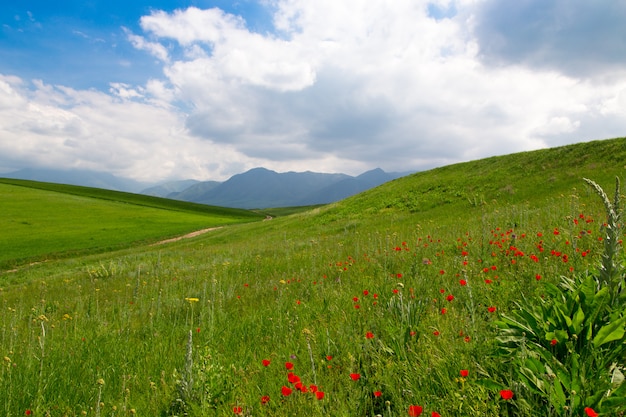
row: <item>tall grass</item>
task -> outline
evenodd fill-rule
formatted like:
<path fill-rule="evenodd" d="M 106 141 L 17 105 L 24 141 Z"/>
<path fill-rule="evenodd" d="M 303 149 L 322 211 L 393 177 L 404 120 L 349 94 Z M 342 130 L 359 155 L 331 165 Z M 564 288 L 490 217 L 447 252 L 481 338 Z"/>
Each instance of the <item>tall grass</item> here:
<path fill-rule="evenodd" d="M 598 272 L 604 253 L 604 206 L 579 177 L 575 185 L 554 183 L 550 187 L 565 191 L 554 194 L 537 193 L 537 198 L 503 202 L 486 192 L 483 203 L 476 204 L 463 196 L 424 211 L 392 207 L 387 202 L 401 200 L 402 187 L 420 187 L 426 179 L 420 176 L 390 183 L 387 194 L 382 187 L 347 202 L 265 222 L 229 226 L 191 240 L 55 261 L 4 274 L 0 299 L 0 413 L 8 416 L 35 415 L 66 416 L 187 415 L 191 416 L 232 415 L 279 416 L 301 415 L 392 416 L 421 415 L 462 416 L 536 415 L 532 405 L 539 404 L 537 395 L 520 388 L 514 368 L 494 356 L 499 348 L 497 322 L 517 309 L 516 301 L 539 298 L 563 280 Z M 615 260 L 623 261 L 621 246 Z"/>
<path fill-rule="evenodd" d="M 6 416 L 23 415 L 28 409 L 37 415 L 230 415 L 241 406 L 243 415 L 406 415 L 411 404 L 442 415 L 499 415 L 508 404 L 495 392 L 474 381 L 488 377 L 485 362 L 493 351 L 494 320 L 522 294 L 540 294 L 544 284 L 597 266 L 603 248 L 598 236 L 602 220 L 595 205 L 565 198 L 559 204 L 567 210 L 526 212 L 509 207 L 504 213 L 464 218 L 462 223 L 422 225 L 402 221 L 382 230 L 347 225 L 339 232 L 325 233 L 328 224 L 316 225 L 316 217 L 308 214 L 217 231 L 215 235 L 169 246 L 87 258 L 49 273 L 46 265 L 31 267 L 26 285 L 6 287 L 0 294 L 2 306 L 0 345 L 5 358 L 1 370 L 0 395 Z M 288 379 L 287 361 L 309 392 L 299 392 Z M 307 236 L 290 233 L 297 225 L 311 231 Z M 263 240 L 235 238 L 239 234 L 263 236 Z M 312 384 L 325 394 L 320 401 L 311 391 Z M 280 392 L 283 386 L 295 390 L 287 397 Z M 513 226 L 510 218 L 523 219 L 523 226 Z M 460 370 L 469 370 L 468 377 L 460 377 Z"/>

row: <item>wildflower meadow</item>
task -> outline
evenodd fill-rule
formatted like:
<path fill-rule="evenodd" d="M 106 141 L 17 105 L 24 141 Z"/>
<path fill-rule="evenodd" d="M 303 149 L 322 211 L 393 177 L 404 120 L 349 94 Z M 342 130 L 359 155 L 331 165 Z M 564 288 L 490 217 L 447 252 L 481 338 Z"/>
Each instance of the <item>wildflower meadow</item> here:
<path fill-rule="evenodd" d="M 157 246 L 141 246 L 108 253 L 86 255 L 23 267 L 11 275 L 12 283 L 0 285 L 0 414 L 8 416 L 432 416 L 618 416 L 626 411 L 626 385 L 622 383 L 625 357 L 625 307 L 620 183 L 577 180 L 567 193 L 545 194 L 546 199 L 506 203 L 461 197 L 457 203 L 418 213 L 386 206 L 372 214 L 355 207 L 360 198 L 268 221 L 226 226 L 195 238 Z"/>

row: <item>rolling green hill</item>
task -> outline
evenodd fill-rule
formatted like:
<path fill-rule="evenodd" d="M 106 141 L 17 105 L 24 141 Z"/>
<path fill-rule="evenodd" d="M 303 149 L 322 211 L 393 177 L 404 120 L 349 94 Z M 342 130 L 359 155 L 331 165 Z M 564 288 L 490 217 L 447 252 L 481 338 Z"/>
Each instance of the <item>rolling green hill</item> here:
<path fill-rule="evenodd" d="M 606 208 L 596 192 L 582 180 L 585 176 L 599 183 L 614 202 L 615 178 L 625 180 L 626 138 L 622 138 L 502 156 L 448 166 L 404 177 L 342 201 L 270 220 L 230 225 L 195 238 L 157 246 L 138 243 L 123 250 L 83 254 L 51 260 L 0 275 L 0 401 L 0 413 L 7 416 L 36 415 L 67 416 L 223 416 L 234 415 L 281 416 L 521 416 L 621 415 L 626 409 L 626 386 L 619 377 L 626 366 L 626 321 L 623 295 L 609 306 L 600 266 L 614 260 L 618 279 L 624 280 L 623 228 L 613 228 L 620 240 L 610 239 Z M 101 225 L 125 211 L 115 202 L 51 192 L 28 188 L 36 213 L 12 211 L 16 221 L 3 236 L 15 243 L 30 237 L 22 230 L 42 227 L 48 214 L 71 209 L 62 203 L 72 197 L 77 216 L 96 210 Z M 197 219 L 193 213 L 158 209 L 167 221 L 191 226 Z M 84 239 L 79 228 L 49 230 L 50 242 Z M 512 316 L 527 328 L 517 333 L 506 326 Z M 13 185 L 1 184 L 3 192 L 24 192 Z M 153 231 L 159 216 L 150 218 L 144 229 Z M 111 238 L 97 236 L 101 248 Z M 130 215 L 126 225 L 142 223 Z M 132 212 L 140 206 L 124 203 Z"/>
<path fill-rule="evenodd" d="M 249 211 L 209 206 L 134 194 L 84 187 L 10 179 L 0 179 L 0 226 L 3 232 L 0 236 L 0 270 L 22 263 L 86 253 L 101 252 L 130 246 L 142 242 L 147 243 L 200 229 L 259 220 L 263 215 Z"/>
<path fill-rule="evenodd" d="M 626 138 L 608 140 L 594 141 L 553 148 L 493 157 L 475 161 L 450 165 L 401 178 L 346 200 L 337 210 L 343 213 L 364 213 L 379 214 L 388 211 L 419 213 L 435 216 L 457 209 L 487 205 L 501 205 L 527 203 L 534 205 L 545 205 L 561 194 L 584 188 L 580 178 L 589 177 L 610 188 L 617 175 L 622 179 L 626 171 Z"/>

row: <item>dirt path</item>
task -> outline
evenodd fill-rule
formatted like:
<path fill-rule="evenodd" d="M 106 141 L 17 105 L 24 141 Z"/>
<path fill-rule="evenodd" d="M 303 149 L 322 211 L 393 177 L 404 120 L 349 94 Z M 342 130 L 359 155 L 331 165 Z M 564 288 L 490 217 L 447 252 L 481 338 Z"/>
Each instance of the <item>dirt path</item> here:
<path fill-rule="evenodd" d="M 188 234 L 164 240 L 152 244 L 149 246 L 153 246 L 160 245 L 177 241 L 184 239 L 195 237 L 214 230 L 220 229 L 224 226 L 220 226 L 218 227 L 214 227 L 200 230 L 189 233 Z"/>
<path fill-rule="evenodd" d="M 184 239 L 195 237 L 214 230 L 220 229 L 224 226 L 218 226 L 220 227 L 215 227 L 199 230 L 180 236 L 164 240 L 152 244 L 149 246 L 155 246 L 173 242 L 178 241 Z M 0 273 L 13 273 L 18 271 L 22 268 L 17 268 L 4 271 L 0 271 Z M 42 260 L 44 261 L 33 262 L 27 265 L 30 266 L 36 265 L 44 262 L 48 262 L 48 260 Z"/>

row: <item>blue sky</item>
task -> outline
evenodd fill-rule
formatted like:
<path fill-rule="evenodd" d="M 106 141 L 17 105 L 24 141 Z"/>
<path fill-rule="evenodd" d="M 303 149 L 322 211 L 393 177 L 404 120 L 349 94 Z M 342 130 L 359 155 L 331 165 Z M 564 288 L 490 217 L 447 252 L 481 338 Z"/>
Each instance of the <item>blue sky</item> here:
<path fill-rule="evenodd" d="M 128 1 L 23 1 L 1 6 L 0 20 L 0 173 L 28 167 L 92 169 L 143 181 L 188 178 L 221 180 L 259 165 L 278 171 L 303 171 L 360 173 L 378 166 L 388 171 L 417 170 L 494 155 L 626 135 L 626 3 L 609 0 L 523 0 L 512 2 L 493 0 L 352 0 Z"/>
<path fill-rule="evenodd" d="M 110 82 L 139 83 L 162 73 L 162 67 L 152 57 L 137 49 L 129 42 L 124 27 L 136 33 L 140 31 L 139 18 L 155 10 L 171 10 L 191 7 L 218 7 L 231 13 L 245 15 L 251 29 L 264 31 L 271 30 L 271 16 L 259 3 L 251 1 L 143 1 L 100 1 L 64 0 L 60 2 L 25 0 L 0 7 L 0 19 L 2 23 L 2 36 L 0 40 L 0 50 L 4 59 L 0 63 L 0 73 L 17 74 L 22 77 L 43 79 L 46 83 L 67 85 L 77 88 L 90 88 L 107 89 Z"/>

